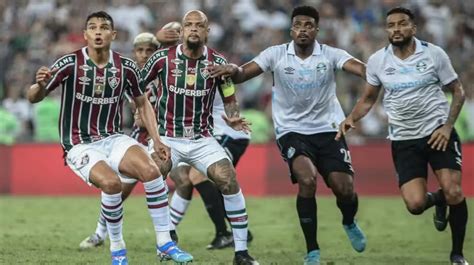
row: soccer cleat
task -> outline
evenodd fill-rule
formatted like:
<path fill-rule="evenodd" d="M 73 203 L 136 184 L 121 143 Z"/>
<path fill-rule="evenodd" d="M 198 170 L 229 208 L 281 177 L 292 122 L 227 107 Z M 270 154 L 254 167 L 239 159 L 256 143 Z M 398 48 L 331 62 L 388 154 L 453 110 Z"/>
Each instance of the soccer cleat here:
<path fill-rule="evenodd" d="M 104 239 L 101 238 L 98 234 L 94 233 L 86 238 L 80 243 L 79 248 L 82 250 L 89 249 L 93 248 L 98 247 L 104 244 Z"/>
<path fill-rule="evenodd" d="M 355 220 L 353 224 L 347 225 L 343 225 L 345 231 L 348 237 L 351 242 L 352 247 L 358 252 L 362 252 L 365 250 L 366 244 L 366 238 L 363 232 L 359 226 L 357 224 Z"/>
<path fill-rule="evenodd" d="M 311 251 L 305 256 L 304 261 L 304 265 L 320 265 L 320 250 L 314 250 L 312 251 Z"/>
<path fill-rule="evenodd" d="M 126 249 L 122 249 L 120 250 L 111 252 L 112 260 L 112 265 L 128 265 L 128 260 L 126 256 L 127 252 Z"/>
<path fill-rule="evenodd" d="M 225 231 L 226 232 L 216 234 L 215 238 L 212 241 L 206 248 L 209 250 L 217 249 L 221 249 L 232 246 L 234 242 L 232 233 Z"/>
<path fill-rule="evenodd" d="M 469 265 L 469 264 L 462 255 L 452 255 L 450 259 L 452 264 L 453 265 Z"/>
<path fill-rule="evenodd" d="M 190 254 L 182 250 L 177 246 L 175 242 L 171 241 L 160 247 L 157 246 L 157 250 L 161 253 L 163 257 L 168 257 L 172 260 L 179 264 L 187 264 L 187 263 L 192 261 L 194 257 Z M 159 261 L 162 261 L 167 258 L 164 258 Z"/>
<path fill-rule="evenodd" d="M 173 241 L 177 244 L 179 239 L 177 234 L 176 230 L 170 230 L 170 236 Z"/>
<path fill-rule="evenodd" d="M 439 231 L 444 231 L 446 228 L 448 223 L 448 219 L 446 215 L 447 211 L 447 206 L 448 205 L 444 204 L 440 206 L 436 205 L 435 208 L 435 212 L 433 215 L 433 220 L 435 228 Z"/>
<path fill-rule="evenodd" d="M 252 257 L 248 254 L 248 251 L 239 251 L 235 253 L 235 254 L 233 262 L 233 265 L 259 265 L 259 263 Z"/>

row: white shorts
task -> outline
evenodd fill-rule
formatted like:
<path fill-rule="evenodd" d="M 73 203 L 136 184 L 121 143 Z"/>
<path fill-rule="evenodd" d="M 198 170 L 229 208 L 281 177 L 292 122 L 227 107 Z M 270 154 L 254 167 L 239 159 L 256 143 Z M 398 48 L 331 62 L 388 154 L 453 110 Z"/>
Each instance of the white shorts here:
<path fill-rule="evenodd" d="M 182 165 L 185 163 L 192 166 L 206 176 L 207 176 L 207 168 L 211 165 L 223 159 L 227 159 L 232 163 L 222 146 L 217 141 L 214 137 L 206 137 L 194 140 L 192 139 L 180 138 L 176 138 L 161 136 L 161 140 L 163 143 L 171 148 L 172 169 Z M 154 153 L 153 144 L 153 140 L 150 139 L 148 149 L 149 154 Z"/>
<path fill-rule="evenodd" d="M 100 161 L 105 161 L 115 172 L 119 173 L 119 165 L 127 150 L 134 145 L 140 145 L 137 141 L 127 135 L 119 134 L 115 134 L 104 139 L 91 143 L 74 145 L 67 155 L 66 160 L 68 165 L 74 172 L 77 175 L 87 183 L 91 185 L 89 178 L 92 167 Z M 129 182 L 131 178 L 121 176 L 122 181 L 125 183 L 133 183 L 137 181 Z M 122 178 L 128 179 L 124 182 Z"/>

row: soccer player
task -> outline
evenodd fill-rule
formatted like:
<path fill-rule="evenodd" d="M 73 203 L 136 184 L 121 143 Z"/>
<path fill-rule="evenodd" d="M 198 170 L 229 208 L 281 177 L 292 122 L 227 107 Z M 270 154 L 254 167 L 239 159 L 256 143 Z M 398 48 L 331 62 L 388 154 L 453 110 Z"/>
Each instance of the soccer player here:
<path fill-rule="evenodd" d="M 86 20 L 84 34 L 88 46 L 59 58 L 51 68 L 41 67 L 36 73 L 36 84 L 32 85 L 27 94 L 29 101 L 33 103 L 40 102 L 53 90 L 62 85 L 62 95 L 60 129 L 61 143 L 65 153 L 66 164 L 89 185 L 94 185 L 102 190 L 101 196 L 102 210 L 109 236 L 112 264 L 128 264 L 127 253 L 122 233 L 123 211 L 122 204 L 121 183 L 117 173 L 132 176 L 142 182 L 145 188 L 149 212 L 156 232 L 157 248 L 168 254 L 177 262 L 186 262 L 192 260 L 191 255 L 179 249 L 169 236 L 169 213 L 166 189 L 160 171 L 153 161 L 135 140 L 121 133 L 121 118 L 123 95 L 126 90 L 132 95 L 143 122 L 153 141 L 153 149 L 162 160 L 170 160 L 170 149 L 162 143 L 157 131 L 157 124 L 153 108 L 143 93 L 143 86 L 138 68 L 133 61 L 109 49 L 116 36 L 113 20 L 107 13 L 101 11 L 90 14 Z"/>
<path fill-rule="evenodd" d="M 235 170 L 224 150 L 212 135 L 212 129 L 213 119 L 212 114 L 213 102 L 216 90 L 222 95 L 226 114 L 224 121 L 236 130 L 249 130 L 249 124 L 240 115 L 235 95 L 235 89 L 230 80 L 223 80 L 219 78 L 211 78 L 207 69 L 210 65 L 227 63 L 225 58 L 215 51 L 205 45 L 209 30 L 209 24 L 206 16 L 202 11 L 194 10 L 186 13 L 183 19 L 183 44 L 157 51 L 146 63 L 142 72 L 142 76 L 145 84 L 158 78 L 162 85 L 157 94 L 158 98 L 158 120 L 160 124 L 159 132 L 163 142 L 171 147 L 171 164 L 152 154 L 156 162 L 164 164 L 163 168 L 177 167 L 180 162 L 184 162 L 192 166 L 213 180 L 223 195 L 226 214 L 230 220 L 233 232 L 235 248 L 234 264 L 259 264 L 247 252 L 247 215 L 245 207 L 245 201 L 235 176 Z"/>
<path fill-rule="evenodd" d="M 464 92 L 461 84 L 448 56 L 443 49 L 433 44 L 415 38 L 416 30 L 413 13 L 409 9 L 398 7 L 390 10 L 386 18 L 386 28 L 390 45 L 377 51 L 369 58 L 367 66 L 367 83 L 363 94 L 351 113 L 341 124 L 337 138 L 342 137 L 358 121 L 367 114 L 375 102 L 383 86 L 384 90 L 383 104 L 389 117 L 389 137 L 392 142 L 392 154 L 403 199 L 409 212 L 418 215 L 436 204 L 435 222 L 436 228 L 441 231 L 445 229 L 449 219 L 452 234 L 452 246 L 450 258 L 453 265 L 468 264 L 463 255 L 463 248 L 468 212 L 461 186 L 461 145 L 454 125 L 464 101 Z M 427 164 L 430 164 L 442 189 L 432 193 L 427 192 Z M 443 85 L 453 92 L 453 99 L 450 107 L 442 89 Z M 449 206 L 449 218 L 446 218 L 446 202 Z"/>
<path fill-rule="evenodd" d="M 319 13 L 315 8 L 308 6 L 299 6 L 294 9 L 291 16 L 292 24 L 290 36 L 293 40 L 289 43 L 270 47 L 259 54 L 256 58 L 240 67 L 233 64 L 217 66 L 210 70 L 212 77 L 230 75 L 234 82 L 241 83 L 266 71 L 272 72 L 274 79 L 272 102 L 272 113 L 277 140 L 282 156 L 288 162 L 292 183 L 298 183 L 298 193 L 296 206 L 307 247 L 307 253 L 303 264 L 320 264 L 320 250 L 317 240 L 317 205 L 315 199 L 317 170 L 321 174 L 327 186 L 331 188 L 337 199 L 337 204 L 343 216 L 342 223 L 354 249 L 359 252 L 365 251 L 366 237 L 354 219 L 358 206 L 358 198 L 353 188 L 353 170 L 349 150 L 344 140 L 334 141 L 338 129 L 338 125 L 344 118 L 343 111 L 336 97 L 335 69 L 341 69 L 363 78 L 365 74 L 365 65 L 344 51 L 316 42 L 316 36 L 318 32 Z"/>
<path fill-rule="evenodd" d="M 172 227 L 171 234 L 175 233 L 172 226 L 178 226 L 182 219 L 191 201 L 193 188 L 194 186 L 198 191 L 202 198 L 206 208 L 215 228 L 215 237 L 207 247 L 207 249 L 220 249 L 231 246 L 233 242 L 233 236 L 227 229 L 222 193 L 220 193 L 215 184 L 197 170 L 188 166 L 182 166 L 174 170 L 170 175 L 176 185 L 176 192 L 171 196 L 170 203 L 170 212 Z M 226 152 L 235 167 L 249 144 L 250 140 L 250 135 L 240 131 L 236 131 L 227 125 L 221 116 L 225 114 L 224 105 L 220 94 L 216 93 L 213 105 L 214 132 L 214 136 Z M 249 229 L 247 238 L 247 242 L 253 241 L 253 237 Z"/>

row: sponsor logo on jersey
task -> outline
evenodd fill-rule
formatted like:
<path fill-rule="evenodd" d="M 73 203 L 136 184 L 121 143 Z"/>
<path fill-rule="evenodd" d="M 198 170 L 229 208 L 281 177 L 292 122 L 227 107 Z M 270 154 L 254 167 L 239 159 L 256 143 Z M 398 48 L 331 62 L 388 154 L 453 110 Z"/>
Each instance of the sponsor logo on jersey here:
<path fill-rule="evenodd" d="M 86 154 L 81 158 L 80 165 L 78 166 L 83 167 L 89 163 L 90 159 L 88 154 Z"/>
<path fill-rule="evenodd" d="M 196 72 L 196 68 L 194 67 L 188 67 L 187 71 L 189 75 L 190 74 L 195 74 Z"/>
<path fill-rule="evenodd" d="M 177 69 L 172 69 L 171 72 L 172 72 L 172 76 L 175 77 L 180 77 L 182 72 L 184 71 Z"/>
<path fill-rule="evenodd" d="M 203 59 L 202 64 L 206 66 L 213 65 L 211 64 L 213 63 L 208 60 L 204 60 Z"/>
<path fill-rule="evenodd" d="M 113 66 L 107 70 L 114 75 L 118 73 L 119 71 L 119 69 Z"/>
<path fill-rule="evenodd" d="M 182 88 L 178 88 L 172 85 L 169 86 L 169 91 L 180 95 L 193 96 L 198 97 L 202 96 L 206 96 L 209 93 L 210 89 L 200 90 L 188 89 Z"/>
<path fill-rule="evenodd" d="M 82 65 L 78 67 L 85 72 L 90 71 L 88 70 L 92 70 L 92 67 L 86 64 Z"/>
<path fill-rule="evenodd" d="M 114 76 L 113 77 L 109 77 L 108 79 L 108 83 L 109 85 L 112 89 L 116 89 L 118 87 L 120 80 L 118 77 Z"/>
<path fill-rule="evenodd" d="M 89 82 L 92 80 L 86 76 L 83 76 L 78 78 L 80 80 L 79 84 L 82 85 L 87 85 L 91 84 Z"/>
<path fill-rule="evenodd" d="M 84 102 L 89 103 L 100 105 L 111 104 L 118 102 L 119 98 L 118 96 L 105 98 L 97 97 L 93 97 L 81 94 L 82 93 L 76 92 L 76 99 L 77 99 Z"/>
<path fill-rule="evenodd" d="M 179 64 L 183 63 L 183 60 L 176 58 L 174 59 L 173 59 L 170 61 L 176 65 L 180 65 Z"/>
<path fill-rule="evenodd" d="M 54 68 L 60 68 L 67 64 L 75 62 L 74 61 L 74 56 L 69 56 L 65 57 L 56 63 L 53 67 Z"/>
<path fill-rule="evenodd" d="M 284 68 L 285 72 L 283 73 L 288 74 L 292 74 L 290 75 L 294 74 L 295 69 L 291 67 L 288 67 Z"/>
<path fill-rule="evenodd" d="M 426 63 L 423 61 L 421 61 L 417 63 L 416 66 L 416 70 L 421 73 L 425 72 L 427 69 L 428 68 Z"/>

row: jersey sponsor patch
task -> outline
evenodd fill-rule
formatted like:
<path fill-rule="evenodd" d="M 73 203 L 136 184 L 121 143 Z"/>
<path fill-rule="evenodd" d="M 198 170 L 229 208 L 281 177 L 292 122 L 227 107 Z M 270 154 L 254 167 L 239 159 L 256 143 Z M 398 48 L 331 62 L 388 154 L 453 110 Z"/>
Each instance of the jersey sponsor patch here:
<path fill-rule="evenodd" d="M 290 146 L 287 151 L 287 159 L 291 159 L 295 154 L 296 151 L 294 147 Z"/>

